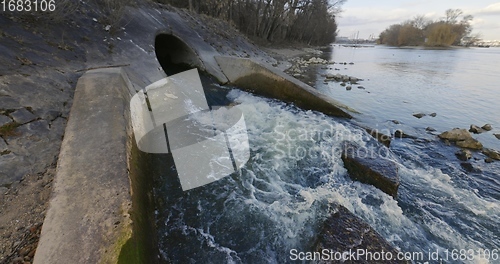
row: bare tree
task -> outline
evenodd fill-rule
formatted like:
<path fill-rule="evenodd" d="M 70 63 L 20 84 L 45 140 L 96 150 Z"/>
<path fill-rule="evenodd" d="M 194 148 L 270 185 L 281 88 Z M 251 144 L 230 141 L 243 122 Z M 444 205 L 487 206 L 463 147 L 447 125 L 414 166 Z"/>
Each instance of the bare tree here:
<path fill-rule="evenodd" d="M 412 20 L 412 24 L 417 28 L 422 30 L 426 28 L 432 21 L 426 18 L 425 15 L 416 15 Z"/>
<path fill-rule="evenodd" d="M 463 11 L 460 9 L 447 9 L 445 12 L 445 18 L 444 22 L 447 23 L 451 24 L 455 24 L 458 22 L 458 18 L 463 14 Z"/>
<path fill-rule="evenodd" d="M 331 42 L 335 39 L 337 28 L 335 17 L 341 10 L 342 5 L 347 0 L 190 0 L 186 2 L 185 0 L 155 0 L 158 1 L 165 1 L 175 6 L 183 8 L 188 8 L 197 12 L 229 21 L 235 24 L 240 30 L 248 35 L 264 39 L 270 41 L 292 40 L 314 44 L 325 44 Z"/>

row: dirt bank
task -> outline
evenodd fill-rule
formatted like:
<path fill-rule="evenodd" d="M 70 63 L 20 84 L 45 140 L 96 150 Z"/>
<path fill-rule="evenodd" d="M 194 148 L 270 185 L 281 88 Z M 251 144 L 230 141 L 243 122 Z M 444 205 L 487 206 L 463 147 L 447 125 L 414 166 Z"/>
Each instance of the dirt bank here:
<path fill-rule="evenodd" d="M 154 34 L 160 30 L 167 29 L 172 26 L 166 20 L 161 27 L 151 22 L 147 12 L 152 12 L 156 9 L 166 10 L 175 14 L 190 28 L 202 36 L 204 40 L 222 54 L 235 56 L 256 58 L 269 64 L 282 65 L 273 58 L 252 44 L 236 30 L 224 22 L 171 7 L 144 3 L 139 7 L 128 7 L 122 19 L 111 24 L 93 3 L 82 3 L 71 15 L 60 21 L 56 22 L 37 17 L 21 16 L 17 13 L 0 13 L 0 122 L 0 263 L 16 263 L 31 262 L 37 245 L 39 235 L 52 190 L 52 182 L 55 175 L 59 150 L 72 103 L 76 81 L 87 69 L 118 66 L 127 66 L 131 60 L 145 59 L 155 63 Z M 144 27 L 154 35 L 144 37 Z M 145 13 L 138 15 L 136 11 L 140 9 Z"/>
<path fill-rule="evenodd" d="M 314 49 L 305 48 L 266 49 L 271 55 L 265 52 L 224 22 L 170 7 L 144 3 L 126 10 L 121 20 L 110 23 L 94 4 L 82 3 L 77 10 L 65 19 L 59 22 L 41 21 L 20 17 L 16 14 L 0 13 L 0 118 L 0 183 L 0 263 L 31 263 L 51 193 L 53 180 L 56 172 L 59 151 L 72 104 L 76 81 L 88 69 L 112 67 L 134 67 L 138 76 L 130 76 L 140 85 L 152 78 L 164 75 L 155 55 L 155 34 L 160 33 L 183 34 L 185 38 L 195 34 L 219 54 L 254 59 L 284 70 L 291 66 L 290 57 L 317 53 Z M 181 23 L 186 31 L 177 33 L 176 23 Z"/>

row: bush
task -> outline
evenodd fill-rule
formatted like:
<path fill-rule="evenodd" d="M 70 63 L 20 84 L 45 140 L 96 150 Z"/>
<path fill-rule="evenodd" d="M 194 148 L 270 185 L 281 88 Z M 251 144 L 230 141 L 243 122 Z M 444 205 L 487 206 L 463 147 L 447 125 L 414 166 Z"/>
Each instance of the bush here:
<path fill-rule="evenodd" d="M 430 26 L 428 31 L 426 45 L 431 46 L 439 46 L 443 47 L 452 45 L 456 40 L 458 36 L 457 34 L 453 32 L 452 27 L 454 27 L 450 24 L 444 23 L 435 23 Z"/>
<path fill-rule="evenodd" d="M 439 21 L 432 22 L 423 16 L 418 16 L 413 19 L 400 24 L 396 24 L 392 25 L 381 33 L 380 33 L 378 41 L 379 44 L 385 44 L 393 46 L 399 46 L 408 45 L 412 46 L 417 45 L 422 45 L 425 41 L 425 45 L 430 46 L 442 46 L 459 45 L 463 43 L 468 43 L 467 40 L 471 38 L 472 27 L 471 24 L 473 17 L 469 15 L 463 16 L 462 20 L 458 21 L 459 16 L 463 15 L 461 9 L 450 9 L 446 11 L 446 17 Z"/>

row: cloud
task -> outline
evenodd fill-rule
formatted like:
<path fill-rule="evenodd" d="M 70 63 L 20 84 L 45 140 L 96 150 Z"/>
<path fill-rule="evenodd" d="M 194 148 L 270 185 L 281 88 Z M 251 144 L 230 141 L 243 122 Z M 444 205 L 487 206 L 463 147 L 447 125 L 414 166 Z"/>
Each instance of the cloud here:
<path fill-rule="evenodd" d="M 500 1 L 499 3 L 495 3 L 490 5 L 485 8 L 479 10 L 476 14 L 479 15 L 500 15 Z"/>
<path fill-rule="evenodd" d="M 475 18 L 471 21 L 471 25 L 475 27 L 478 26 L 483 25 L 487 22 L 483 19 L 479 18 Z"/>
<path fill-rule="evenodd" d="M 476 16 L 485 16 L 496 15 L 500 15 L 500 2 L 499 2 L 487 6 L 483 8 L 468 9 L 464 9 L 464 14 L 470 14 Z"/>
<path fill-rule="evenodd" d="M 360 38 L 367 38 L 371 34 L 375 34 L 377 35 L 388 27 L 393 24 L 398 24 L 422 14 L 417 14 L 414 9 L 402 8 L 385 9 L 383 8 L 365 8 L 358 7 L 346 9 L 337 19 L 339 25 L 340 35 L 347 36 L 360 32 Z M 430 12 L 423 15 L 427 18 L 430 19 L 436 19 L 440 17 L 434 12 Z"/>
<path fill-rule="evenodd" d="M 403 7 L 408 8 L 412 8 L 412 9 L 416 7 L 423 6 L 427 5 L 433 2 L 434 1 L 430 0 L 424 1 L 420 0 L 418 1 L 404 2 L 400 5 Z"/>
<path fill-rule="evenodd" d="M 500 22 L 480 19 L 474 19 L 473 24 L 473 33 L 478 33 L 482 36 L 481 37 L 487 40 L 500 40 L 500 32 L 499 34 L 498 28 L 500 28 Z"/>
<path fill-rule="evenodd" d="M 373 9 L 352 8 L 347 10 L 340 16 L 338 20 L 340 25 L 346 26 L 367 25 L 374 23 L 398 23 L 403 21 L 415 15 L 410 11 L 405 9 L 395 9 L 391 10 Z"/>
<path fill-rule="evenodd" d="M 377 35 L 392 24 L 396 24 L 412 18 L 416 15 L 414 12 L 408 9 L 397 8 L 395 9 L 371 8 L 356 8 L 358 7 L 346 9 L 337 19 L 339 26 L 340 36 L 351 36 L 359 34 L 359 38 L 367 38 L 373 34 Z"/>
<path fill-rule="evenodd" d="M 473 33 L 480 33 L 484 39 L 488 39 L 490 40 L 495 39 L 500 40 L 500 31 L 497 29 L 500 28 L 500 2 L 498 2 L 487 6 L 483 8 L 476 9 L 464 10 L 464 14 L 473 14 L 474 18 L 471 23 L 473 27 Z"/>
<path fill-rule="evenodd" d="M 383 7 L 385 6 L 373 7 L 360 6 L 345 8 L 343 13 L 338 16 L 337 19 L 341 36 L 348 36 L 359 33 L 360 38 L 367 38 L 371 34 L 378 34 L 391 25 L 400 23 L 413 18 L 418 15 L 423 15 L 430 20 L 437 20 L 444 17 L 444 11 L 442 12 L 436 8 L 432 8 L 428 1 L 409 1 L 401 4 L 399 8 Z M 464 14 L 470 14 L 474 16 L 474 20 L 472 22 L 475 32 L 482 32 L 485 39 L 495 38 L 499 38 L 500 33 L 496 33 L 500 22 L 500 2 L 486 6 L 479 6 L 474 9 L 463 7 L 460 9 L 464 10 Z M 422 5 L 428 5 L 430 8 L 422 8 Z"/>

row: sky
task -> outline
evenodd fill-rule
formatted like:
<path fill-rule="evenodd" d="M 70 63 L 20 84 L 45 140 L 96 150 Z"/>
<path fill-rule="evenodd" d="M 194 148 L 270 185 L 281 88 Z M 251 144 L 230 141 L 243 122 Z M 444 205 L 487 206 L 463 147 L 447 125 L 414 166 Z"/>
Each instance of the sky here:
<path fill-rule="evenodd" d="M 465 15 L 474 15 L 472 23 L 473 29 L 473 34 L 479 33 L 481 38 L 485 40 L 500 40 L 500 1 L 474 0 L 423 0 L 419 1 L 413 0 L 348 0 L 342 7 L 342 12 L 337 17 L 339 33 L 338 36 L 354 38 L 359 30 L 359 38 L 368 39 L 372 34 L 376 39 L 380 33 L 392 24 L 397 24 L 409 19 L 411 19 L 418 15 L 423 15 L 427 18 L 434 20 L 444 17 L 445 10 L 450 9 L 462 9 Z"/>

